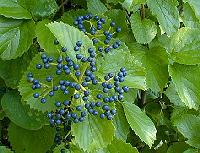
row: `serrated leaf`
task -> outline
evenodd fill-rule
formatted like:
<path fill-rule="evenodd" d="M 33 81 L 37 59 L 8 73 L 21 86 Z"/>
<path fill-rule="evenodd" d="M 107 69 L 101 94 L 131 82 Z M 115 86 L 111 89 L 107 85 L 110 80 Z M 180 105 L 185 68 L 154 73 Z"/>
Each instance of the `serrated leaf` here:
<path fill-rule="evenodd" d="M 115 136 L 116 138 L 124 141 L 125 142 L 126 142 L 127 136 L 128 135 L 130 126 L 129 125 L 124 114 L 124 112 L 123 108 L 121 104 L 118 104 L 116 105 L 117 113 L 114 117 L 113 119 L 113 123 L 115 128 Z"/>
<path fill-rule="evenodd" d="M 171 46 L 170 50 L 171 52 L 171 56 L 175 62 L 177 62 L 181 64 L 193 65 L 198 64 L 200 63 L 200 30 L 196 29 L 184 28 L 182 28 L 172 36 L 170 46 Z"/>
<path fill-rule="evenodd" d="M 177 31 L 180 25 L 179 20 L 179 13 L 177 7 L 176 7 L 178 4 L 177 0 L 148 0 L 147 3 L 151 11 L 157 18 L 160 25 L 165 32 L 169 35 Z"/>
<path fill-rule="evenodd" d="M 183 115 L 174 121 L 174 125 L 176 126 L 178 130 L 184 137 L 188 139 L 186 142 L 187 143 L 190 145 L 199 149 L 200 147 L 200 136 L 199 132 L 200 124 L 200 117 L 195 117 L 197 116 L 189 114 L 185 114 Z"/>
<path fill-rule="evenodd" d="M 21 127 L 26 129 L 33 130 L 39 129 L 46 123 L 44 119 L 46 115 L 42 114 L 41 113 L 39 117 L 39 113 L 35 112 L 28 107 L 27 105 L 23 105 L 21 101 L 21 98 L 18 92 L 14 91 L 11 91 L 7 93 L 2 97 L 1 102 L 2 107 L 8 118 L 17 125 Z M 44 116 L 41 116 L 42 115 Z"/>
<path fill-rule="evenodd" d="M 21 78 L 23 74 L 23 73 L 26 69 L 33 57 L 35 52 L 35 48 L 33 47 L 32 47 L 27 51 L 29 52 L 24 53 L 22 57 L 18 57 L 17 59 L 4 61 L 5 60 L 0 60 L 1 69 L 0 70 L 0 77 L 2 77 L 3 78 L 5 82 L 7 87 L 12 87 L 10 88 L 16 89 Z M 8 70 L 9 68 L 9 72 Z"/>
<path fill-rule="evenodd" d="M 135 13 L 131 15 L 130 20 L 131 24 L 131 28 L 135 37 L 137 42 L 143 44 L 150 43 L 155 37 L 157 33 L 157 26 L 156 28 L 155 22 L 154 22 L 149 19 L 143 18 L 145 19 L 141 19 L 140 15 L 136 13 Z"/>
<path fill-rule="evenodd" d="M 0 152 L 3 153 L 13 153 L 13 151 L 12 151 L 5 146 L 0 146 Z"/>
<path fill-rule="evenodd" d="M 13 0 L 0 0 L 0 15 L 2 15 L 6 17 L 9 17 L 17 19 L 30 19 L 32 18 L 30 13 L 28 11 L 18 4 L 18 2 Z"/>
<path fill-rule="evenodd" d="M 139 64 L 135 62 L 135 59 L 133 55 L 131 55 L 127 47 L 123 45 L 122 46 L 122 47 L 106 54 L 106 56 L 97 58 L 97 61 L 98 75 L 102 77 L 110 72 L 119 72 L 119 71 L 121 67 L 125 67 L 128 75 L 125 78 L 125 82 L 122 84 L 125 84 L 129 86 L 129 87 L 141 89 L 146 89 L 145 75 L 144 68 L 139 65 Z"/>
<path fill-rule="evenodd" d="M 87 2 L 88 12 L 95 14 L 102 14 L 106 12 L 107 10 L 106 6 L 99 0 L 88 0 Z"/>
<path fill-rule="evenodd" d="M 123 153 L 126 149 L 126 153 L 139 153 L 136 147 L 132 147 L 131 144 L 127 143 L 124 142 L 115 138 L 112 142 L 113 143 L 109 144 L 107 148 L 103 149 L 97 151 L 97 153 Z"/>
<path fill-rule="evenodd" d="M 97 149 L 106 147 L 109 143 L 110 144 L 113 138 L 114 134 L 114 128 L 111 121 L 105 120 L 95 116 L 90 116 L 92 115 L 88 116 L 87 117 L 84 122 L 83 122 L 76 124 L 72 124 L 72 133 L 75 137 L 74 142 L 81 148 L 85 151 L 87 150 L 89 152 Z"/>
<path fill-rule="evenodd" d="M 174 104 L 174 106 L 183 107 L 185 107 L 185 105 L 181 100 L 176 89 L 175 85 L 172 83 L 170 85 L 164 93 L 168 98 L 169 98 L 170 102 Z"/>
<path fill-rule="evenodd" d="M 146 79 L 147 85 L 152 91 L 157 92 L 161 91 L 162 92 L 164 88 L 168 81 L 169 74 L 168 73 L 168 56 L 164 48 L 160 47 L 155 47 L 148 50 L 147 50 L 145 58 L 146 74 Z"/>
<path fill-rule="evenodd" d="M 77 41 L 82 41 L 84 48 L 85 49 L 81 50 L 81 54 L 84 56 L 87 56 L 88 54 L 87 49 L 93 46 L 92 42 L 84 33 L 80 31 L 76 28 L 62 22 L 52 22 L 54 23 L 49 23 L 47 26 L 54 35 L 58 40 L 62 46 L 67 48 L 68 50 L 67 54 L 69 55 L 72 60 L 75 60 L 76 58 L 76 54 L 74 54 L 74 46 L 75 46 Z"/>
<path fill-rule="evenodd" d="M 36 0 L 38 1 L 32 0 L 18 0 L 21 5 L 30 11 L 33 17 L 38 18 L 43 18 L 51 16 L 55 14 L 58 9 L 58 6 L 55 0 Z"/>
<path fill-rule="evenodd" d="M 8 134 L 9 140 L 13 149 L 17 153 L 42 153 L 47 152 L 48 149 L 52 146 L 54 141 L 55 131 L 53 128 L 46 126 L 45 125 L 42 129 L 35 131 L 26 130 L 22 128 L 15 125 L 16 124 L 11 123 L 8 129 Z M 20 137 L 20 142 L 19 140 Z"/>
<path fill-rule="evenodd" d="M 35 35 L 35 31 L 34 30 L 35 26 L 33 21 L 27 21 L 10 19 L 2 17 L 0 19 L 0 28 L 1 26 L 0 33 L 0 58 L 4 59 L 2 60 L 7 60 L 14 59 L 18 57 L 22 56 L 22 54 L 28 50 L 32 43 L 32 39 L 33 39 Z"/>
<path fill-rule="evenodd" d="M 140 138 L 143 141 L 150 147 L 152 147 L 153 144 L 156 139 L 156 135 L 157 131 L 154 124 L 151 120 L 145 113 L 141 111 L 139 107 L 131 103 L 127 102 L 126 102 L 124 103 L 123 104 L 124 110 L 127 120 L 129 123 L 132 129 Z"/>
<path fill-rule="evenodd" d="M 190 66 L 182 65 L 174 63 L 174 64 L 169 67 L 169 71 L 173 81 L 175 85 L 180 98 L 185 105 L 191 109 L 194 108 L 194 109 L 198 109 L 200 100 L 200 85 L 199 87 L 200 82 L 200 78 L 198 77 L 200 72 L 200 67 L 198 66 Z"/>
<path fill-rule="evenodd" d="M 198 0 L 183 0 L 184 2 L 188 2 L 194 11 L 196 15 L 200 22 L 200 4 Z"/>
<path fill-rule="evenodd" d="M 200 22 L 197 17 L 196 17 L 194 12 L 193 10 L 188 3 L 184 3 L 183 6 L 183 13 L 184 11 L 183 18 L 183 22 L 186 27 L 195 28 L 200 28 Z"/>
<path fill-rule="evenodd" d="M 135 8 L 134 7 L 138 8 L 137 9 L 141 6 L 139 5 L 142 4 L 146 3 L 147 0 L 124 0 L 123 3 L 121 3 L 124 8 L 128 11 L 131 12 L 131 11 L 135 11 Z"/>
<path fill-rule="evenodd" d="M 198 153 L 198 149 L 188 148 L 190 149 L 185 150 L 183 153 Z"/>
<path fill-rule="evenodd" d="M 167 151 L 167 153 L 182 153 L 190 146 L 188 145 L 184 142 L 176 142 L 171 145 L 169 147 Z"/>
<path fill-rule="evenodd" d="M 66 149 L 65 147 L 65 143 L 61 143 L 61 144 L 57 146 L 53 149 L 53 153 L 61 153 L 61 149 L 62 150 L 66 151 L 63 153 L 86 153 L 84 151 L 80 149 L 77 145 L 70 144 L 70 149 Z"/>
<path fill-rule="evenodd" d="M 55 102 L 58 101 L 62 102 L 68 99 L 69 101 L 70 97 L 70 94 L 66 95 L 62 93 L 64 92 L 59 91 L 55 93 L 56 94 L 52 97 L 49 96 L 49 92 L 53 90 L 53 86 L 55 85 L 58 86 L 60 80 L 72 80 L 70 76 L 65 77 L 67 76 L 63 73 L 62 75 L 56 75 L 56 69 L 57 69 L 55 65 L 50 65 L 52 66 L 48 69 L 44 69 L 44 68 L 40 70 L 38 69 L 36 69 L 36 64 L 41 63 L 42 65 L 41 55 L 39 54 L 37 54 L 33 59 L 30 65 L 27 70 L 24 74 L 19 84 L 19 90 L 23 100 L 28 104 L 31 106 L 29 107 L 43 112 L 56 110 Z M 42 84 L 42 86 L 40 89 L 34 90 L 32 88 L 32 82 L 31 84 L 28 80 L 27 82 L 27 75 L 30 71 L 34 76 L 34 78 L 39 80 Z M 52 82 L 48 82 L 46 81 L 46 77 L 49 76 L 49 75 L 53 77 L 53 85 Z M 34 99 L 33 94 L 37 92 L 40 94 L 40 98 L 35 98 Z M 40 100 L 43 97 L 45 97 L 47 101 L 45 104 L 41 103 Z M 53 56 L 54 59 L 56 59 L 59 57 L 57 56 Z"/>

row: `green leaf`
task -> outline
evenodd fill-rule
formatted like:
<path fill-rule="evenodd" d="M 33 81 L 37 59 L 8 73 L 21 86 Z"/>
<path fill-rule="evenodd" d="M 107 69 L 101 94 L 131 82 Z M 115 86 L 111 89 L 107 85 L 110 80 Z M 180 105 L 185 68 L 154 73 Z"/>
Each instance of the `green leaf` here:
<path fill-rule="evenodd" d="M 89 115 L 88 115 L 84 122 L 83 122 L 76 124 L 72 124 L 72 133 L 75 137 L 74 142 L 81 148 L 85 151 L 87 150 L 88 152 L 94 150 L 105 147 L 109 144 L 110 144 L 113 138 L 114 134 L 114 128 L 111 121 L 104 119 L 106 120 L 101 119 L 101 118 Z"/>
<path fill-rule="evenodd" d="M 6 148 L 6 146 L 0 146 L 0 152 L 3 153 L 13 153 L 13 151 L 9 150 L 11 149 Z"/>
<path fill-rule="evenodd" d="M 198 20 L 198 19 L 195 15 L 195 14 L 193 10 L 188 3 L 184 3 L 183 6 L 183 13 L 184 11 L 183 18 L 183 22 L 186 27 L 195 28 L 200 28 L 200 20 Z"/>
<path fill-rule="evenodd" d="M 179 63 L 182 64 L 192 65 L 199 64 L 200 62 L 200 30 L 196 29 L 185 28 L 181 28 L 178 32 L 173 35 L 171 39 L 171 49 L 170 47 L 171 52 L 171 56 L 174 61 Z"/>
<path fill-rule="evenodd" d="M 157 27 L 154 22 L 149 19 L 141 19 L 140 15 L 136 13 L 132 14 L 130 18 L 131 26 L 132 30 L 137 42 L 143 44 L 150 43 L 155 37 L 157 33 Z"/>
<path fill-rule="evenodd" d="M 36 49 L 33 47 L 31 47 L 28 52 L 24 53 L 22 57 L 18 57 L 17 59 L 11 60 L 6 61 L 0 60 L 1 69 L 0 70 L 0 77 L 2 77 L 3 78 L 5 82 L 7 87 L 10 87 L 14 89 L 17 88 L 19 82 L 23 74 L 23 73 L 27 68 L 27 67 L 32 59 L 34 55 L 34 53 Z M 9 72 L 8 70 L 9 68 Z"/>
<path fill-rule="evenodd" d="M 53 90 L 53 86 L 55 85 L 58 86 L 60 80 L 68 80 L 72 81 L 72 79 L 70 76 L 66 76 L 64 72 L 60 75 L 56 75 L 56 68 L 57 70 L 56 64 L 50 66 L 50 68 L 48 69 L 42 68 L 44 69 L 36 69 L 36 65 L 39 63 L 43 64 L 42 63 L 41 56 L 40 54 L 37 54 L 33 59 L 27 70 L 24 74 L 19 84 L 19 89 L 20 93 L 22 96 L 22 100 L 23 100 L 28 104 L 30 105 L 30 108 L 38 110 L 43 112 L 56 110 L 55 102 L 59 100 L 61 102 L 65 101 L 66 99 L 70 99 L 70 95 L 72 91 L 70 90 L 69 89 L 70 93 L 68 95 L 62 94 L 64 93 L 60 90 L 53 95 L 55 96 L 51 97 L 49 96 L 49 92 Z M 27 75 L 30 71 L 34 76 L 34 80 L 35 79 L 39 80 L 42 86 L 40 89 L 33 90 L 32 87 L 32 83 L 27 80 Z M 52 82 L 48 82 L 46 81 L 46 77 L 49 76 L 50 74 L 53 78 L 53 85 Z M 45 104 L 41 103 L 40 101 L 42 97 L 45 97 L 47 101 Z M 39 93 L 40 97 L 38 98 L 34 98 L 33 95 L 35 92 Z M 52 59 L 56 59 L 59 57 L 57 56 L 50 56 L 54 58 Z M 48 53 L 47 56 L 49 56 Z"/>
<path fill-rule="evenodd" d="M 176 7 L 178 4 L 177 0 L 148 0 L 147 3 L 150 9 L 155 16 L 156 16 L 161 27 L 168 35 L 170 35 L 178 30 L 179 26 L 180 26 L 179 19 L 179 13 L 177 7 Z"/>
<path fill-rule="evenodd" d="M 175 85 L 172 83 L 170 85 L 164 93 L 168 98 L 169 98 L 170 102 L 174 104 L 174 106 L 183 107 L 185 107 L 185 105 L 181 100 L 176 89 Z"/>
<path fill-rule="evenodd" d="M 131 144 L 127 143 L 126 143 L 120 140 L 114 139 L 111 144 L 109 144 L 107 148 L 103 149 L 97 151 L 97 153 L 123 153 L 126 149 L 126 153 L 139 153 L 137 149 L 137 148 L 131 146 Z"/>
<path fill-rule="evenodd" d="M 46 52 L 51 54 L 55 54 L 53 53 L 57 52 L 58 47 L 55 44 L 54 46 L 54 41 L 55 37 L 54 36 L 51 32 L 47 26 L 46 28 L 46 24 L 50 23 L 50 21 L 46 19 L 44 20 L 43 20 L 37 23 L 36 30 L 37 41 L 39 42 L 41 49 L 42 47 L 45 51 Z M 59 49 L 62 47 L 58 46 L 60 47 Z"/>
<path fill-rule="evenodd" d="M 141 111 L 139 107 L 131 103 L 127 102 L 126 101 L 123 105 L 126 117 L 132 129 L 140 138 L 143 141 L 150 147 L 152 147 L 153 144 L 156 139 L 156 135 L 157 131 L 155 127 L 155 126 L 151 120 L 145 113 Z"/>
<path fill-rule="evenodd" d="M 190 108 L 190 109 L 195 108 L 193 109 L 198 109 L 200 100 L 200 85 L 199 87 L 200 82 L 200 78 L 198 77 L 200 74 L 200 66 L 190 66 L 182 65 L 174 63 L 174 64 L 169 67 L 169 71 L 173 81 L 175 85 L 180 98 L 184 104 Z"/>
<path fill-rule="evenodd" d="M 53 145 L 55 133 L 54 129 L 48 126 L 44 126 L 42 129 L 35 131 L 26 130 L 22 128 L 15 125 L 16 124 L 11 123 L 8 129 L 8 134 L 9 140 L 13 149 L 17 153 L 45 153 Z"/>
<path fill-rule="evenodd" d="M 38 1 L 32 0 L 18 0 L 21 5 L 26 8 L 30 11 L 33 17 L 38 18 L 43 18 L 52 16 L 57 12 L 58 8 L 58 6 L 55 0 L 36 0 Z"/>
<path fill-rule="evenodd" d="M 147 50 L 145 58 L 146 74 L 146 79 L 147 85 L 152 91 L 157 92 L 161 91 L 162 92 L 164 88 L 168 81 L 169 74 L 168 73 L 168 57 L 166 52 L 164 48 L 159 47 L 155 47 L 148 50 Z"/>
<path fill-rule="evenodd" d="M 40 114 L 37 112 L 35 112 L 28 107 L 27 105 L 23 105 L 21 101 L 21 98 L 18 92 L 14 91 L 11 91 L 5 94 L 4 95 L 1 100 L 1 104 L 4 111 L 9 119 L 17 125 L 21 127 L 26 129 L 33 130 L 40 129 L 46 122 L 45 121 L 46 115 L 42 114 Z"/>
<path fill-rule="evenodd" d="M 183 153 L 198 153 L 198 149 L 188 148 L 190 149 L 185 150 Z"/>
<path fill-rule="evenodd" d="M 142 4 L 146 3 L 147 0 L 124 0 L 122 4 L 121 2 L 122 5 L 128 12 L 135 11 L 135 8 L 134 7 L 138 8 L 137 9 L 141 6 L 139 5 Z"/>
<path fill-rule="evenodd" d="M 106 74 L 110 72 L 119 72 L 119 71 L 121 67 L 125 67 L 128 75 L 125 78 L 125 82 L 122 84 L 125 84 L 132 88 L 144 89 L 145 91 L 146 87 L 145 80 L 145 75 L 144 68 L 136 62 L 135 63 L 135 59 L 133 55 L 131 55 L 128 49 L 125 45 L 122 45 L 119 49 L 115 49 L 115 50 L 110 52 L 105 55 L 107 56 L 99 57 L 97 60 L 98 75 L 102 77 Z"/>
<path fill-rule="evenodd" d="M 107 0 L 107 3 L 111 3 L 116 4 L 123 2 L 125 0 Z"/>
<path fill-rule="evenodd" d="M 180 133 L 186 138 L 187 138 L 186 144 L 187 142 L 190 145 L 199 149 L 200 147 L 200 136 L 199 132 L 200 124 L 200 117 L 198 117 L 194 115 L 189 114 L 185 114 L 183 115 L 174 121 L 174 124 L 177 128 Z"/>
<path fill-rule="evenodd" d="M 126 142 L 127 136 L 128 135 L 130 126 L 129 125 L 126 119 L 123 108 L 121 104 L 118 104 L 116 105 L 117 113 L 114 117 L 113 119 L 113 123 L 115 128 L 115 137 L 118 139 L 120 139 Z"/>
<path fill-rule="evenodd" d="M 198 0 L 183 0 L 184 2 L 188 2 L 194 11 L 196 15 L 200 22 L 200 4 Z"/>
<path fill-rule="evenodd" d="M 59 22 L 52 22 L 54 23 L 49 23 L 47 26 L 54 35 L 58 40 L 62 46 L 67 48 L 68 50 L 67 54 L 69 55 L 72 60 L 76 60 L 76 54 L 74 54 L 74 47 L 76 44 L 76 42 L 81 40 L 84 46 L 82 50 L 81 49 L 81 53 L 83 56 L 87 56 L 88 54 L 87 49 L 93 46 L 93 44 L 91 40 L 82 32 L 80 31 L 76 28 L 62 22 L 58 23 Z"/>
<path fill-rule="evenodd" d="M 20 56 L 22 56 L 22 54 L 28 50 L 32 43 L 32 39 L 34 38 L 35 34 L 35 26 L 33 21 L 27 21 L 10 19 L 2 17 L 0 19 L 0 28 L 1 26 L 0 33 L 0 58 L 4 59 L 2 60 L 7 60 L 14 59 Z"/>
<path fill-rule="evenodd" d="M 30 13 L 25 9 L 16 2 L 18 1 L 12 0 L 0 0 L 0 15 L 2 15 L 6 17 L 9 17 L 17 19 L 30 19 L 32 18 Z"/>
<path fill-rule="evenodd" d="M 88 0 L 87 2 L 88 12 L 92 13 L 93 14 L 102 14 L 106 12 L 107 10 L 106 6 L 99 0 Z"/>
<path fill-rule="evenodd" d="M 167 153 L 182 153 L 190 146 L 188 145 L 184 142 L 175 142 L 171 145 L 170 145 L 167 151 Z"/>

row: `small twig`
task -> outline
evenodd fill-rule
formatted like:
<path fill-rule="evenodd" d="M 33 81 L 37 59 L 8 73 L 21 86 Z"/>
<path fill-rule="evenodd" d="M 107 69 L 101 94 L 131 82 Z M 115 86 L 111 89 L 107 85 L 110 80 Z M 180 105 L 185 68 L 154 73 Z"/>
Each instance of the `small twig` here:
<path fill-rule="evenodd" d="M 64 5 L 67 4 L 68 0 L 65 1 L 61 0 L 61 5 L 60 5 L 58 10 L 62 9 L 62 16 L 64 13 Z"/>
<path fill-rule="evenodd" d="M 140 13 L 142 21 L 145 17 L 145 9 L 144 4 L 141 4 L 141 8 Z"/>

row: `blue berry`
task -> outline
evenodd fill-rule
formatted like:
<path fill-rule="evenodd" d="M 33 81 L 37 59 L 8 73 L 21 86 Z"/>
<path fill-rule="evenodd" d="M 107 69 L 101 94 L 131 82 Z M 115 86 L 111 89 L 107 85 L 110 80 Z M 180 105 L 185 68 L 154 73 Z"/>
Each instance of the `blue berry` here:
<path fill-rule="evenodd" d="M 103 88 L 103 92 L 106 93 L 108 93 L 109 89 L 107 88 Z"/>
<path fill-rule="evenodd" d="M 100 102 L 96 102 L 96 106 L 99 107 L 103 106 L 102 105 L 102 103 Z"/>
<path fill-rule="evenodd" d="M 111 27 L 114 27 L 115 26 L 115 22 L 112 21 L 110 24 Z"/>
<path fill-rule="evenodd" d="M 50 65 L 49 63 L 45 63 L 44 68 L 47 69 L 51 66 Z"/>
<path fill-rule="evenodd" d="M 39 83 L 39 81 L 35 79 L 33 80 L 33 84 L 35 84 L 35 85 Z"/>
<path fill-rule="evenodd" d="M 53 58 L 51 57 L 49 57 L 48 60 L 50 63 L 53 62 Z"/>
<path fill-rule="evenodd" d="M 94 85 L 98 84 L 98 80 L 92 80 L 92 84 Z"/>
<path fill-rule="evenodd" d="M 69 56 L 66 56 L 65 59 L 66 62 L 70 62 L 71 60 Z"/>
<path fill-rule="evenodd" d="M 50 97 L 54 96 L 54 91 L 50 91 L 49 94 Z"/>
<path fill-rule="evenodd" d="M 112 120 L 113 116 L 112 115 L 108 115 L 107 118 L 108 120 Z"/>
<path fill-rule="evenodd" d="M 110 78 L 109 76 L 104 76 L 104 78 L 107 82 Z"/>
<path fill-rule="evenodd" d="M 70 70 L 69 68 L 65 70 L 65 74 L 68 75 L 69 75 L 71 71 Z"/>
<path fill-rule="evenodd" d="M 91 102 L 90 105 L 93 109 L 96 105 L 94 102 Z"/>
<path fill-rule="evenodd" d="M 65 95 L 69 93 L 69 91 L 68 90 L 64 90 L 63 94 L 65 94 Z"/>
<path fill-rule="evenodd" d="M 109 98 L 106 97 L 102 100 L 106 103 L 110 102 L 109 101 Z"/>
<path fill-rule="evenodd" d="M 59 120 L 56 120 L 56 124 L 59 125 L 61 124 L 61 120 L 57 119 Z"/>
<path fill-rule="evenodd" d="M 77 41 L 76 44 L 78 47 L 81 47 L 82 43 L 82 41 Z"/>
<path fill-rule="evenodd" d="M 82 57 L 81 62 L 87 62 L 87 57 Z"/>
<path fill-rule="evenodd" d="M 78 111 L 81 111 L 82 109 L 82 107 L 80 105 L 76 107 L 77 112 Z"/>
<path fill-rule="evenodd" d="M 76 46 L 74 47 L 74 51 L 79 51 L 80 47 Z"/>
<path fill-rule="evenodd" d="M 92 74 L 90 70 L 86 70 L 85 73 L 86 76 L 90 76 Z"/>
<path fill-rule="evenodd" d="M 78 122 L 83 122 L 84 120 L 83 116 L 82 118 L 81 116 L 78 120 L 80 121 Z"/>
<path fill-rule="evenodd" d="M 92 66 L 91 69 L 92 72 L 94 72 L 98 69 L 94 66 Z"/>
<path fill-rule="evenodd" d="M 103 95 L 102 94 L 98 94 L 97 97 L 98 99 L 102 99 L 103 97 Z"/>
<path fill-rule="evenodd" d="M 102 85 L 105 89 L 107 87 L 107 83 L 105 82 L 103 82 Z"/>
<path fill-rule="evenodd" d="M 84 96 L 82 97 L 83 101 L 87 101 L 88 99 L 88 97 L 86 96 Z"/>
<path fill-rule="evenodd" d="M 121 32 L 121 27 L 117 27 L 116 30 L 117 33 Z"/>
<path fill-rule="evenodd" d="M 103 23 L 105 23 L 105 20 L 106 19 L 102 18 L 99 20 Z"/>
<path fill-rule="evenodd" d="M 64 103 L 65 106 L 68 106 L 69 105 L 69 101 L 67 100 L 65 100 Z"/>
<path fill-rule="evenodd" d="M 62 57 L 60 57 L 57 59 L 57 63 L 61 63 L 62 61 Z"/>
<path fill-rule="evenodd" d="M 98 43 L 98 39 L 96 38 L 94 38 L 92 39 L 93 43 L 94 44 Z"/>
<path fill-rule="evenodd" d="M 90 111 L 88 112 L 92 114 L 94 110 L 92 109 L 87 110 Z"/>
<path fill-rule="evenodd" d="M 111 50 L 109 49 L 111 48 L 107 47 L 104 49 L 105 53 L 107 53 Z"/>
<path fill-rule="evenodd" d="M 124 86 L 121 88 L 125 91 L 123 92 L 128 92 L 129 91 L 129 87 L 125 86 Z"/>
<path fill-rule="evenodd" d="M 107 111 L 110 110 L 109 106 L 108 105 L 104 105 L 102 108 L 102 109 Z"/>
<path fill-rule="evenodd" d="M 100 17 L 96 16 L 93 18 L 97 21 L 100 19 L 98 18 Z"/>
<path fill-rule="evenodd" d="M 79 65 L 77 64 L 73 64 L 73 66 L 74 70 L 78 70 L 79 69 Z"/>
<path fill-rule="evenodd" d="M 93 48 L 89 48 L 88 51 L 88 53 L 90 53 L 94 52 L 94 49 Z"/>
<path fill-rule="evenodd" d="M 90 108 L 90 104 L 88 103 L 86 103 L 85 106 L 86 109 L 89 109 Z"/>
<path fill-rule="evenodd" d="M 82 24 L 78 24 L 78 28 L 81 29 L 85 28 L 84 27 Z"/>
<path fill-rule="evenodd" d="M 62 115 L 66 112 L 65 111 L 64 109 L 60 109 L 59 113 Z"/>
<path fill-rule="evenodd" d="M 37 69 L 41 69 L 42 67 L 42 65 L 41 64 L 37 64 L 36 67 Z"/>
<path fill-rule="evenodd" d="M 107 87 L 109 89 L 110 89 L 114 86 L 112 84 L 108 84 Z"/>
<path fill-rule="evenodd" d="M 113 96 L 112 98 L 111 96 L 109 99 L 109 102 L 113 102 L 114 100 Z"/>
<path fill-rule="evenodd" d="M 75 74 L 77 77 L 81 76 L 81 72 L 80 71 L 76 71 Z"/>
<path fill-rule="evenodd" d="M 89 84 L 86 82 L 82 82 L 82 86 L 85 87 Z"/>
<path fill-rule="evenodd" d="M 77 85 L 76 84 L 75 82 L 70 82 L 70 85 L 68 85 L 72 88 L 73 88 Z"/>
<path fill-rule="evenodd" d="M 59 43 L 60 42 L 56 39 L 54 39 L 54 45 L 58 45 Z"/>
<path fill-rule="evenodd" d="M 38 93 L 34 93 L 33 96 L 34 98 L 38 98 L 39 96 L 39 94 Z"/>
<path fill-rule="evenodd" d="M 115 87 L 119 87 L 120 82 L 116 81 L 114 83 Z"/>
<path fill-rule="evenodd" d="M 82 57 L 82 55 L 80 54 L 76 54 L 76 58 L 79 59 L 83 58 Z"/>
<path fill-rule="evenodd" d="M 54 119 L 50 119 L 49 122 L 51 125 L 54 125 L 54 121 L 55 123 Z"/>
<path fill-rule="evenodd" d="M 113 109 L 110 111 L 112 115 L 115 115 L 117 111 L 115 110 L 117 109 Z"/>
<path fill-rule="evenodd" d="M 50 111 L 47 115 L 48 118 L 52 118 L 52 116 L 53 116 L 51 112 Z"/>
<path fill-rule="evenodd" d="M 88 76 L 86 76 L 85 79 L 86 82 L 90 82 L 91 80 L 92 79 Z"/>
<path fill-rule="evenodd" d="M 115 49 L 117 49 L 119 47 L 117 43 L 115 43 L 111 46 Z"/>
<path fill-rule="evenodd" d="M 73 95 L 75 96 L 74 97 L 75 99 L 79 99 L 80 97 L 81 96 L 77 93 Z"/>
<path fill-rule="evenodd" d="M 66 119 L 70 119 L 71 118 L 71 114 L 69 113 L 67 113 L 65 117 Z"/>
<path fill-rule="evenodd" d="M 89 96 L 90 92 L 86 90 L 85 92 L 84 90 L 84 95 L 87 96 Z"/>
<path fill-rule="evenodd" d="M 78 25 L 78 21 L 76 19 L 74 22 L 74 25 Z"/>
<path fill-rule="evenodd" d="M 50 76 L 46 77 L 46 81 L 51 82 L 52 78 L 53 77 Z"/>
<path fill-rule="evenodd" d="M 67 48 L 63 47 L 61 49 L 62 52 L 66 52 L 67 50 Z"/>
<path fill-rule="evenodd" d="M 97 26 L 100 25 L 102 26 L 102 22 L 101 21 L 97 21 Z"/>
<path fill-rule="evenodd" d="M 56 107 L 60 107 L 61 105 L 61 103 L 59 102 L 57 102 L 55 103 Z"/>
<path fill-rule="evenodd" d="M 63 72 L 60 70 L 56 70 L 56 74 L 59 75 Z"/>
<path fill-rule="evenodd" d="M 81 88 L 81 87 L 78 83 L 75 87 L 76 90 L 80 90 Z"/>
<path fill-rule="evenodd" d="M 98 111 L 95 110 L 91 113 L 94 115 L 98 115 Z"/>
<path fill-rule="evenodd" d="M 85 117 L 86 115 L 86 111 L 82 111 L 84 112 L 81 112 L 81 117 Z"/>
<path fill-rule="evenodd" d="M 118 94 L 118 100 L 120 101 L 124 99 L 124 97 L 121 93 L 119 96 Z"/>
<path fill-rule="evenodd" d="M 59 90 L 58 89 L 58 86 L 54 86 L 53 89 L 55 91 Z"/>
<path fill-rule="evenodd" d="M 71 116 L 71 117 L 75 119 L 79 116 L 75 113 L 72 113 Z"/>
<path fill-rule="evenodd" d="M 106 39 L 105 41 L 104 39 L 104 44 L 109 44 L 110 40 Z"/>
<path fill-rule="evenodd" d="M 102 52 L 103 51 L 103 47 L 99 46 L 98 49 L 99 52 Z"/>
<path fill-rule="evenodd" d="M 46 103 L 46 98 L 41 98 L 41 103 Z"/>
<path fill-rule="evenodd" d="M 105 118 L 105 114 L 101 113 L 103 114 L 100 114 L 100 118 L 102 119 Z"/>
<path fill-rule="evenodd" d="M 119 80 L 119 82 L 124 82 L 124 77 L 120 77 Z"/>
<path fill-rule="evenodd" d="M 114 76 L 114 81 L 119 81 L 119 77 L 118 76 Z"/>

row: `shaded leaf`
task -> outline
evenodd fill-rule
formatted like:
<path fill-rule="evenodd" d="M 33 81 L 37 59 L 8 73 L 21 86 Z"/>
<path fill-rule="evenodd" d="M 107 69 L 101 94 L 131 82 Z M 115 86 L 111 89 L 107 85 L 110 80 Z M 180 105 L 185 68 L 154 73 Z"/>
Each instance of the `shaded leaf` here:
<path fill-rule="evenodd" d="M 5 146 L 0 146 L 0 152 L 3 153 L 13 153 L 13 151 L 12 151 Z"/>
<path fill-rule="evenodd" d="M 93 14 L 102 14 L 106 12 L 107 10 L 106 6 L 99 0 L 88 0 L 87 2 L 88 12 L 92 13 Z"/>

